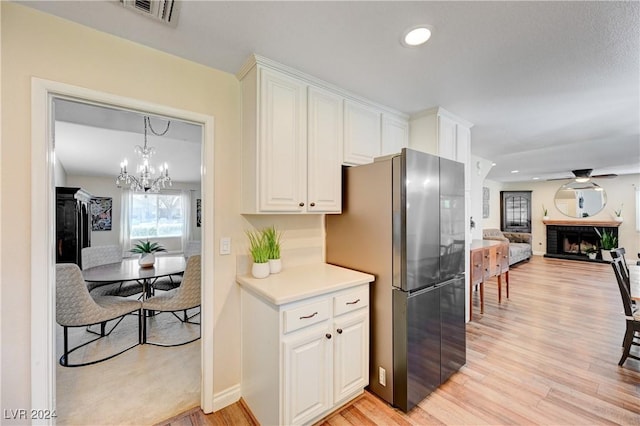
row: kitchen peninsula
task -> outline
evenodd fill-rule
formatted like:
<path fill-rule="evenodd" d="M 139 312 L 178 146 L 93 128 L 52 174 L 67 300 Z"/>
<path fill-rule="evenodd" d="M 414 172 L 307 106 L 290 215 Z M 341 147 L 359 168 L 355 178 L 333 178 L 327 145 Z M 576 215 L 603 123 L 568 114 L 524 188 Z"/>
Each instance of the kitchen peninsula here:
<path fill-rule="evenodd" d="M 242 289 L 241 301 L 242 317 L 242 396 L 261 424 L 307 424 L 319 419 L 363 392 L 369 381 L 369 284 L 374 281 L 374 276 L 344 268 L 320 263 L 289 268 L 263 279 L 256 279 L 249 275 L 241 275 L 236 278 Z"/>

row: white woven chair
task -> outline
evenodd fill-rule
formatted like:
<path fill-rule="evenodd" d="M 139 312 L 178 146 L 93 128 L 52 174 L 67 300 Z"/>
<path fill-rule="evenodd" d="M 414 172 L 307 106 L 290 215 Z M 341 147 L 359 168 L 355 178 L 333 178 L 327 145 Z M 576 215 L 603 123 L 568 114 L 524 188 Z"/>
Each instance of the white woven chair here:
<path fill-rule="evenodd" d="M 187 344 L 199 339 L 200 337 L 184 342 L 177 344 L 166 344 L 150 342 L 147 341 L 147 311 L 170 312 L 179 320 L 184 323 L 200 325 L 201 324 L 190 320 L 201 312 L 188 316 L 187 310 L 201 306 L 201 255 L 194 255 L 188 258 L 184 275 L 180 287 L 166 292 L 143 301 L 142 304 L 145 320 L 143 326 L 143 342 L 160 346 L 177 346 Z M 183 319 L 175 313 L 183 310 L 184 314 Z"/>
<path fill-rule="evenodd" d="M 181 285 L 182 278 L 182 274 L 177 274 L 165 277 L 161 277 L 156 280 L 153 284 L 153 288 L 159 290 L 168 291 L 176 288 Z M 201 254 L 201 241 L 197 240 L 191 240 L 186 243 L 184 254 L 185 260 L 192 256 Z"/>
<path fill-rule="evenodd" d="M 93 364 L 110 359 L 136 346 L 142 342 L 142 334 L 143 326 L 141 314 L 141 302 L 113 296 L 94 297 L 90 295 L 78 265 L 67 262 L 67 264 L 56 264 L 56 322 L 63 327 L 63 354 L 59 361 L 62 366 L 73 367 Z M 88 362 L 71 364 L 69 360 L 69 355 L 76 350 L 109 335 L 113 331 L 126 315 L 137 311 L 139 324 L 138 342 L 124 350 L 100 359 Z M 68 329 L 72 327 L 86 327 L 88 331 L 99 336 L 98 337 L 69 349 L 68 344 Z M 100 333 L 89 330 L 88 326 L 100 324 Z M 107 333 L 106 329 L 106 322 L 118 320 Z"/>
<path fill-rule="evenodd" d="M 122 262 L 123 257 L 122 253 L 122 249 L 120 245 L 104 245 L 102 246 L 94 246 L 86 247 L 81 250 L 82 266 L 83 270 L 90 268 L 107 264 Z M 143 292 L 143 285 L 135 281 L 124 281 L 110 283 L 87 283 L 88 289 L 94 296 L 119 296 L 126 297 Z"/>

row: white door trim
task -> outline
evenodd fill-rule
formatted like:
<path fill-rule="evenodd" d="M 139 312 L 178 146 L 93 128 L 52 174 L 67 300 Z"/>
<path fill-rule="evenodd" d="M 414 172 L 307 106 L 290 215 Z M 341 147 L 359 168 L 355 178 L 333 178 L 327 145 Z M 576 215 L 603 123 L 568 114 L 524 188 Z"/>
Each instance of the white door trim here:
<path fill-rule="evenodd" d="M 47 135 L 48 129 L 52 129 L 52 97 L 76 98 L 81 101 L 94 102 L 119 108 L 167 116 L 203 125 L 202 164 L 202 253 L 204 259 L 214 259 L 214 117 L 207 115 L 160 105 L 33 77 L 31 85 L 32 90 L 31 151 L 31 306 L 31 407 L 54 410 L 56 405 L 55 384 L 56 370 L 55 337 L 55 233 L 54 169 L 54 145 L 52 135 Z M 213 291 L 214 263 L 204 261 L 203 268 L 201 331 L 201 407 L 205 413 L 213 412 L 213 373 L 214 309 Z M 45 420 L 33 424 L 48 424 Z"/>

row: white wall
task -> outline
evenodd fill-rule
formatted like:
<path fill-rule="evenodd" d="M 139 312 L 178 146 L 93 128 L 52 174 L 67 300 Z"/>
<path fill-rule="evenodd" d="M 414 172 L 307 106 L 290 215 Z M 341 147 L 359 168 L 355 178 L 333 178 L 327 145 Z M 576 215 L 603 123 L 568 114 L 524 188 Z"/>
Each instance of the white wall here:
<path fill-rule="evenodd" d="M 122 190 L 117 187 L 114 182 L 114 178 L 85 176 L 67 176 L 67 186 L 72 187 L 81 187 L 95 197 L 108 197 L 112 198 L 112 231 L 91 231 L 91 246 L 119 244 L 120 227 L 121 219 L 121 200 Z M 196 214 L 196 199 L 202 197 L 200 184 L 189 184 L 173 183 L 171 190 L 192 190 L 191 214 L 192 218 L 192 230 L 193 239 L 197 240 L 201 240 L 201 228 L 196 226 L 195 216 Z M 177 252 L 181 251 L 181 238 L 157 239 L 169 252 Z"/>
<path fill-rule="evenodd" d="M 568 218 L 555 207 L 554 198 L 556 192 L 565 181 L 540 181 L 509 183 L 502 183 L 486 180 L 484 184 L 491 189 L 491 216 L 483 221 L 483 227 L 488 228 L 500 228 L 500 190 L 532 190 L 532 233 L 534 254 L 546 254 L 546 226 L 542 223 L 543 205 L 547 208 L 549 218 L 553 220 L 563 220 L 572 219 L 578 221 L 583 219 Z M 636 231 L 635 226 L 636 209 L 635 202 L 635 189 L 640 187 L 640 175 L 634 174 L 632 175 L 622 175 L 612 179 L 598 179 L 594 181 L 603 188 L 607 195 L 607 204 L 601 212 L 583 220 L 606 221 L 612 221 L 614 216 L 613 210 L 618 209 L 624 202 L 623 215 L 625 219 L 618 229 L 619 235 L 619 246 L 624 247 L 630 255 L 632 260 L 636 258 L 636 253 L 640 253 L 640 233 Z"/>
<path fill-rule="evenodd" d="M 482 230 L 484 225 L 485 219 L 483 219 L 483 186 L 485 186 L 485 179 L 492 166 L 492 162 L 477 156 L 471 154 L 470 179 L 471 185 L 470 192 L 471 198 L 470 215 L 475 224 L 475 228 L 471 230 L 472 235 L 472 239 L 482 239 Z"/>
<path fill-rule="evenodd" d="M 206 262 L 214 262 L 214 282 L 202 284 L 214 286 L 214 394 L 219 395 L 239 389 L 241 373 L 239 286 L 235 282 L 237 254 L 241 259 L 246 253 L 245 229 L 265 223 L 273 224 L 285 232 L 285 245 L 293 252 L 318 252 L 323 243 L 322 216 L 292 217 L 286 216 L 252 220 L 240 215 L 241 147 L 240 86 L 234 75 L 216 70 L 42 13 L 13 2 L 0 2 L 1 16 L 2 95 L 1 99 L 2 119 L 0 183 L 1 224 L 0 261 L 1 304 L 0 311 L 2 408 L 30 408 L 31 357 L 31 255 L 29 246 L 31 225 L 31 168 L 45 166 L 31 163 L 31 80 L 32 76 L 215 117 L 215 144 L 213 148 L 215 192 L 201 197 L 215 197 L 215 251 Z M 217 242 L 221 236 L 232 237 L 232 256 L 219 255 Z M 131 75 L 145 75 L 145 79 L 134 79 Z M 282 262 L 286 264 L 294 259 L 285 257 Z"/>

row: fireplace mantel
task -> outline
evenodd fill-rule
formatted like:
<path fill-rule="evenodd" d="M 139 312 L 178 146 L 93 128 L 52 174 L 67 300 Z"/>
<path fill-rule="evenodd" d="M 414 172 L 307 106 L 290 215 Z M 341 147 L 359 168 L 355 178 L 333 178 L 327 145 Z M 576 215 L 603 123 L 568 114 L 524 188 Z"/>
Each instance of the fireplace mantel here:
<path fill-rule="evenodd" d="M 548 225 L 571 226 L 588 226 L 619 227 L 622 222 L 601 220 L 600 221 L 588 220 L 575 220 L 567 219 L 565 220 L 543 220 L 543 224 Z"/>

